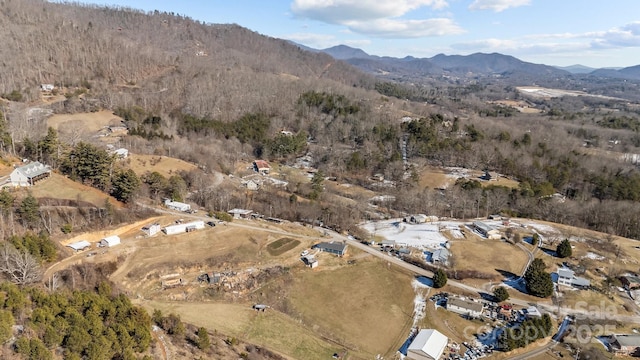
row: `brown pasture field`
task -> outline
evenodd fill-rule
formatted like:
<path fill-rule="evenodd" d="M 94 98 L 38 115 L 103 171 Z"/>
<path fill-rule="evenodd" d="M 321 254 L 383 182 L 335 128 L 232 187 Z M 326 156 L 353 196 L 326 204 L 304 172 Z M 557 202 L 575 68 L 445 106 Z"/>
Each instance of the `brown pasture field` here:
<path fill-rule="evenodd" d="M 107 199 L 116 207 L 122 207 L 122 204 L 108 195 L 96 189 L 69 179 L 62 175 L 53 172 L 49 178 L 39 182 L 29 188 L 34 197 L 41 199 L 42 198 L 60 199 L 91 203 L 95 206 L 102 207 Z"/>
<path fill-rule="evenodd" d="M 519 248 L 505 242 L 497 240 L 479 240 L 472 237 L 464 240 L 452 242 L 451 249 L 454 259 L 456 270 L 476 270 L 483 273 L 494 275 L 494 279 L 499 279 L 503 276 L 496 270 L 503 270 L 519 275 L 528 259 L 527 254 Z"/>
<path fill-rule="evenodd" d="M 128 167 L 134 171 L 139 176 L 147 172 L 157 172 L 168 178 L 169 177 L 181 171 L 191 171 L 197 169 L 196 165 L 187 162 L 179 159 L 163 156 L 137 154 L 130 154 L 126 161 Z"/>
<path fill-rule="evenodd" d="M 321 257 L 319 268 L 313 271 L 303 271 L 295 276 L 289 296 L 289 300 L 303 322 L 315 327 L 321 332 L 332 338 L 341 339 L 352 346 L 353 350 L 365 358 L 374 358 L 376 354 L 381 354 L 386 358 L 393 355 L 401 345 L 408 333 L 412 319 L 414 292 L 411 286 L 411 275 L 393 268 L 388 269 L 385 263 L 376 259 L 368 257 L 364 259 L 358 259 L 355 264 L 334 267 L 330 270 L 323 270 L 323 261 Z"/>
<path fill-rule="evenodd" d="M 419 186 L 433 189 L 436 188 L 448 188 L 454 185 L 457 179 L 457 177 L 449 176 L 446 169 L 431 167 L 425 167 L 425 169 L 421 171 L 419 178 Z M 475 170 L 468 170 L 468 180 L 474 179 L 479 181 L 483 187 L 494 186 L 503 186 L 511 188 L 517 188 L 520 182 L 502 177 L 494 181 L 484 181 L 479 178 L 485 173 Z"/>
<path fill-rule="evenodd" d="M 91 132 L 96 132 L 107 126 L 112 125 L 121 124 L 122 118 L 113 114 L 113 112 L 106 110 L 96 112 L 88 113 L 64 114 L 55 114 L 47 119 L 47 126 L 58 130 L 62 127 L 81 127 L 84 131 Z"/>
<path fill-rule="evenodd" d="M 187 322 L 264 346 L 295 359 L 326 359 L 336 352 L 348 350 L 350 359 L 369 359 L 379 353 L 388 356 L 393 355 L 404 340 L 410 328 L 414 294 L 411 284 L 411 275 L 393 268 L 387 269 L 386 264 L 353 249 L 343 258 L 324 253 L 318 254 L 319 267 L 312 270 L 305 267 L 299 259 L 299 252 L 319 240 L 304 235 L 299 237 L 246 228 L 235 222 L 194 232 L 170 236 L 162 234 L 151 238 L 123 238 L 123 249 L 127 256 L 111 279 L 129 293 L 136 294 L 147 309 L 159 308 L 164 312 L 174 312 Z M 267 283 L 231 303 L 209 300 L 194 279 L 200 272 L 228 269 L 266 268 L 276 265 L 287 266 L 292 281 L 279 281 L 273 286 Z M 186 301 L 171 301 L 166 292 L 158 289 L 159 276 L 176 273 L 193 284 L 174 291 L 186 296 Z M 264 313 L 251 310 L 252 301 L 276 297 L 287 299 L 287 313 L 269 309 Z M 267 245 L 288 238 L 300 243 L 295 248 L 277 256 L 270 255 Z M 308 234 L 310 229 L 299 226 L 300 233 Z M 170 222 L 168 217 L 159 220 L 163 224 Z M 132 226 L 131 232 L 142 225 Z"/>

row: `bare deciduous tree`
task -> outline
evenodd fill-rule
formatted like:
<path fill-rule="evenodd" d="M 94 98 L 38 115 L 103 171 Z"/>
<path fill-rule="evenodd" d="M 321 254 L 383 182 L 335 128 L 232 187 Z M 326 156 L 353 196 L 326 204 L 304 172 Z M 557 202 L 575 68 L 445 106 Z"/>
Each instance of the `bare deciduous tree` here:
<path fill-rule="evenodd" d="M 39 281 L 42 275 L 42 270 L 36 258 L 27 252 L 16 249 L 12 244 L 4 244 L 0 249 L 0 273 L 4 273 L 8 280 L 18 285 L 24 285 L 33 283 Z"/>

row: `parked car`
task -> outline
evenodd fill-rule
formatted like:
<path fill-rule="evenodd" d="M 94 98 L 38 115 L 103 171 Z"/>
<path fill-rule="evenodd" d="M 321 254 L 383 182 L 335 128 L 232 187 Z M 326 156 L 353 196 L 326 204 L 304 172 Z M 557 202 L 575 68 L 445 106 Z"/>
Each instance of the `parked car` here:
<path fill-rule="evenodd" d="M 305 250 L 301 252 L 301 256 L 307 256 L 309 253 L 309 251 L 307 250 Z"/>

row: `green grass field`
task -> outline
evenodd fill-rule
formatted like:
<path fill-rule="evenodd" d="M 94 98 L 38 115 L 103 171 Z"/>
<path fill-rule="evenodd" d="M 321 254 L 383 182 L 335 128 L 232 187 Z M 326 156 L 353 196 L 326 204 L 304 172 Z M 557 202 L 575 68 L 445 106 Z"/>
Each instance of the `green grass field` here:
<path fill-rule="evenodd" d="M 267 249 L 270 255 L 274 256 L 278 256 L 283 254 L 295 248 L 300 244 L 299 240 L 288 238 L 282 238 L 268 244 Z"/>

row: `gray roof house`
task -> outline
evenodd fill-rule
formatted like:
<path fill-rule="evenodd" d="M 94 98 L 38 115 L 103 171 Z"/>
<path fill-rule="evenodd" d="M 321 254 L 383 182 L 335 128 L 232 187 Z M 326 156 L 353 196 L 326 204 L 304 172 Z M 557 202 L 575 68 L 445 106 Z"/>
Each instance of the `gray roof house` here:
<path fill-rule="evenodd" d="M 575 276 L 575 272 L 567 267 L 562 267 L 557 270 L 558 277 L 557 281 L 558 285 L 581 287 L 585 288 L 590 286 L 590 281 L 585 278 Z"/>
<path fill-rule="evenodd" d="M 327 252 L 341 256 L 343 256 L 346 252 L 348 246 L 346 243 L 340 242 L 322 242 L 313 246 L 313 248 L 316 248 L 320 250 L 320 251 Z"/>
<path fill-rule="evenodd" d="M 32 186 L 38 181 L 47 178 L 51 175 L 51 168 L 47 165 L 45 165 L 37 161 L 15 168 L 10 175 L 10 184 L 15 187 L 21 187 Z"/>
<path fill-rule="evenodd" d="M 457 298 L 450 298 L 447 300 L 446 309 L 448 310 L 462 315 L 466 315 L 474 317 L 479 317 L 482 315 L 483 307 L 483 303 Z"/>

